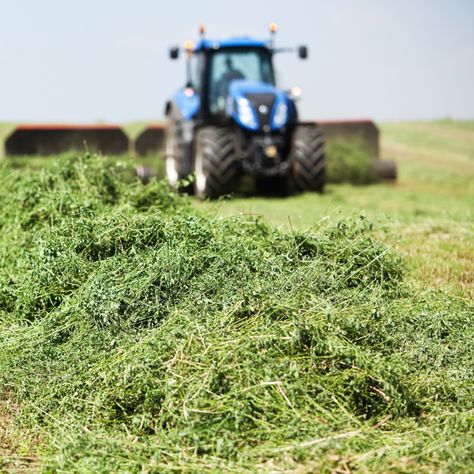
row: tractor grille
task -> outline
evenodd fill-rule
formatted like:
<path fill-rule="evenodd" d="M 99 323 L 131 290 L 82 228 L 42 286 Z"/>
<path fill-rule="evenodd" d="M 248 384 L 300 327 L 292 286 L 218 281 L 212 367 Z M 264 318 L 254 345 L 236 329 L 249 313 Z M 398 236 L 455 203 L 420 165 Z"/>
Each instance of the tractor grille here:
<path fill-rule="evenodd" d="M 270 125 L 270 119 L 272 111 L 276 98 L 275 94 L 271 93 L 247 93 L 246 95 L 247 99 L 251 102 L 255 109 L 259 120 L 260 127 Z"/>

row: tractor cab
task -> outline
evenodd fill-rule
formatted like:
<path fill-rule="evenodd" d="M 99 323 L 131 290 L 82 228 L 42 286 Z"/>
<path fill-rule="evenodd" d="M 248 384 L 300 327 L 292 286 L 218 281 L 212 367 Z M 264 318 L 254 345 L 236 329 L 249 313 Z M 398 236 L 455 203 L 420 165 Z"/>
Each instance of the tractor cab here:
<path fill-rule="evenodd" d="M 258 86 L 265 89 L 275 88 L 275 78 L 272 61 L 272 53 L 265 44 L 250 40 L 245 39 L 218 42 L 206 40 L 201 40 L 198 44 L 195 52 L 196 58 L 196 71 L 194 79 L 196 83 L 196 88 L 202 99 L 203 115 L 211 117 L 224 117 L 227 112 L 231 111 L 229 106 L 231 99 L 238 95 L 241 89 L 254 89 Z"/>
<path fill-rule="evenodd" d="M 232 191 L 237 176 L 242 173 L 254 176 L 259 180 L 278 177 L 283 181 L 291 174 L 293 139 L 297 126 L 297 111 L 294 99 L 289 92 L 280 90 L 276 84 L 273 60 L 274 54 L 294 50 L 290 48 L 275 48 L 274 39 L 277 25 L 271 24 L 271 36 L 266 42 L 245 37 L 222 40 L 213 40 L 205 38 L 205 31 L 201 28 L 201 37 L 195 46 L 190 40 L 185 43 L 184 52 L 186 56 L 186 84 L 167 104 L 168 125 L 166 135 L 166 166 L 168 178 L 172 185 L 177 186 L 184 177 L 193 172 L 196 176 L 195 191 L 202 196 L 213 197 Z M 180 47 L 170 48 L 170 58 L 177 59 L 180 54 Z M 301 59 L 307 58 L 307 47 L 300 47 L 297 51 Z M 221 155 L 225 150 L 231 150 L 229 157 Z M 212 147 L 212 159 L 206 158 Z M 317 185 L 322 190 L 321 175 Z"/>

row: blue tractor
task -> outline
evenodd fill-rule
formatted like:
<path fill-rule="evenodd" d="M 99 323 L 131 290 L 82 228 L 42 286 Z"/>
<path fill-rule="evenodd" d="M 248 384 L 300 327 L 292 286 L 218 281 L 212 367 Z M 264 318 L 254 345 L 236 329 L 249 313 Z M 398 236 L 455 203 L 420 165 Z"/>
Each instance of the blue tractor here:
<path fill-rule="evenodd" d="M 165 149 L 166 171 L 170 184 L 202 197 L 214 198 L 233 192 L 240 177 L 244 174 L 254 176 L 258 189 L 271 192 L 322 191 L 325 183 L 325 164 L 322 133 L 316 124 L 300 123 L 293 95 L 277 88 L 272 57 L 278 53 L 292 50 L 288 48 L 276 48 L 273 43 L 277 25 L 272 24 L 270 40 L 264 41 L 242 38 L 215 41 L 205 38 L 205 32 L 202 27 L 199 43 L 185 42 L 184 53 L 187 58 L 187 82 L 166 105 L 166 114 L 168 121 L 165 137 Z M 182 51 L 178 46 L 170 49 L 170 59 L 177 59 Z M 309 53 L 304 45 L 297 49 L 300 58 L 306 59 Z M 193 184 L 187 184 L 185 178 L 194 172 L 195 177 Z"/>

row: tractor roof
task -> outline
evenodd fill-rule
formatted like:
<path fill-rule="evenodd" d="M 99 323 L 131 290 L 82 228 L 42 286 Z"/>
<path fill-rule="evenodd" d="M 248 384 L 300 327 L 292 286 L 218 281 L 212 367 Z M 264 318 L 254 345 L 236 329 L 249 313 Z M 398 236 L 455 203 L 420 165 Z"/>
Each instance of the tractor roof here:
<path fill-rule="evenodd" d="M 197 52 L 204 50 L 210 49 L 239 48 L 269 48 L 269 41 L 257 40 L 246 37 L 239 37 L 237 38 L 232 38 L 224 40 L 220 40 L 202 39 L 196 44 L 194 51 Z"/>

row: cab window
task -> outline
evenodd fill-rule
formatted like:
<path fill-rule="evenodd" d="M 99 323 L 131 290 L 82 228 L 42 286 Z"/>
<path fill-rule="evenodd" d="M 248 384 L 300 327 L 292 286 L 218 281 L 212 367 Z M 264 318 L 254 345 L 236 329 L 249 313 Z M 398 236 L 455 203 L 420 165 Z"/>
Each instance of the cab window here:
<path fill-rule="evenodd" d="M 235 80 L 243 79 L 275 85 L 275 81 L 269 52 L 262 49 L 256 49 L 254 50 L 223 50 L 215 52 L 211 57 L 209 98 L 210 112 L 215 115 L 223 113 L 225 110 L 226 99 L 230 84 Z"/>

